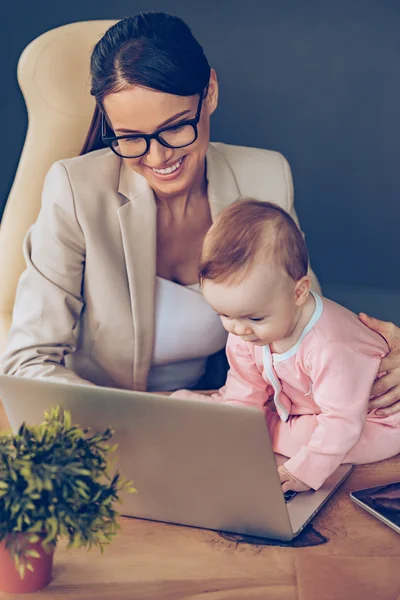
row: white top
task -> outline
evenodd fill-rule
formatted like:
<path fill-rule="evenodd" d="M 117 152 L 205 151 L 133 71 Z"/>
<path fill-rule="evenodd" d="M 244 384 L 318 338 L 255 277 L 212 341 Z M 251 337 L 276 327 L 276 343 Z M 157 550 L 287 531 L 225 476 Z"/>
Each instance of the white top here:
<path fill-rule="evenodd" d="M 152 364 L 149 374 L 147 387 L 149 391 L 170 391 L 183 388 L 193 388 L 205 372 L 207 357 L 226 347 L 227 333 L 224 329 L 220 319 L 213 309 L 208 305 L 203 296 L 199 284 L 184 286 L 157 276 L 156 281 L 155 308 L 155 339 Z"/>

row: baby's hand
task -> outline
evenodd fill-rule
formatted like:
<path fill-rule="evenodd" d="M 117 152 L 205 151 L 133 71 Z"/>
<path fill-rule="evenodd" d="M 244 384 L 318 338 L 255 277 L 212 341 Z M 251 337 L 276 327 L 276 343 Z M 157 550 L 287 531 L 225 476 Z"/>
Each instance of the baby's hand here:
<path fill-rule="evenodd" d="M 311 488 L 288 472 L 284 466 L 278 467 L 278 471 L 282 487 L 282 491 L 285 492 L 290 490 L 298 492 L 309 491 Z"/>

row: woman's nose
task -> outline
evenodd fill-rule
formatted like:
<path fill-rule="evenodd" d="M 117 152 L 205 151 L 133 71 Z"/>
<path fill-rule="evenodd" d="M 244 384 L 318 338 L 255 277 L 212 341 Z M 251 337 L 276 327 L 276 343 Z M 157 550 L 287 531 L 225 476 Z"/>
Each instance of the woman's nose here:
<path fill-rule="evenodd" d="M 155 168 L 162 167 L 171 157 L 174 151 L 170 149 L 163 146 L 156 140 L 152 139 L 150 142 L 149 150 L 146 155 L 146 163 L 151 167 Z"/>

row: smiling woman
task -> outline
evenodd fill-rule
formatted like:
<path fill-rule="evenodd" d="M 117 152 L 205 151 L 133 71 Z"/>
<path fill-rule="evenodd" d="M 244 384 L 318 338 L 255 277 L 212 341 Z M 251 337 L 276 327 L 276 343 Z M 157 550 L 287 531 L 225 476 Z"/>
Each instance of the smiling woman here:
<path fill-rule="evenodd" d="M 216 78 L 212 76 L 210 84 L 196 96 L 181 97 L 154 91 L 143 87 L 136 87 L 109 95 L 103 100 L 107 116 L 104 121 L 108 120 L 116 136 L 103 136 L 103 141 L 134 170 L 144 176 L 154 190 L 160 194 L 183 193 L 190 187 L 203 165 L 209 139 L 209 131 L 207 125 L 207 112 L 211 113 L 214 107 L 201 112 L 203 99 L 206 92 L 210 100 L 216 93 Z M 147 122 L 146 132 L 138 132 L 138 123 L 143 127 Z M 171 116 L 161 122 L 162 117 L 169 114 Z M 132 114 L 132 106 L 136 107 Z M 169 182 L 166 187 L 163 182 Z"/>
<path fill-rule="evenodd" d="M 44 184 L 42 207 L 38 220 L 28 233 L 24 245 L 27 268 L 19 282 L 8 346 L 0 364 L 1 372 L 31 377 L 45 377 L 138 390 L 172 390 L 180 388 L 216 388 L 223 382 L 226 374 L 223 351 L 227 337 L 217 314 L 205 303 L 198 282 L 198 263 L 203 240 L 217 213 L 243 195 L 277 203 L 295 218 L 291 172 L 283 155 L 269 150 L 210 143 L 210 118 L 218 104 L 218 80 L 199 43 L 181 18 L 150 12 L 123 19 L 111 27 L 95 46 L 91 59 L 91 92 L 96 100 L 96 108 L 81 156 L 53 164 Z M 310 272 L 314 288 L 319 290 L 315 276 Z"/>
<path fill-rule="evenodd" d="M 156 139 L 163 146 L 167 148 L 184 148 L 194 143 L 198 137 L 198 130 L 197 126 L 200 118 L 203 94 L 200 94 L 199 101 L 195 117 L 191 119 L 183 118 L 192 112 L 189 110 L 181 111 L 165 121 L 154 134 L 145 134 L 123 128 L 116 128 L 117 135 L 111 136 L 107 136 L 106 131 L 106 118 L 102 114 L 102 138 L 104 143 L 110 146 L 113 151 L 119 156 L 123 158 L 138 158 L 149 153 L 151 140 Z M 157 172 L 166 171 L 166 169 L 162 170 L 153 169 Z M 183 161 L 179 158 L 178 164 Z M 169 126 L 168 123 L 174 123 Z"/>

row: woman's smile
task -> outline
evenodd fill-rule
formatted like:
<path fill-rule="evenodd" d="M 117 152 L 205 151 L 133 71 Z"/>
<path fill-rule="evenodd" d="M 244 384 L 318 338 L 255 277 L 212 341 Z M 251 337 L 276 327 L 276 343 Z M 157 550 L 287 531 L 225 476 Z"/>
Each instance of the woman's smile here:
<path fill-rule="evenodd" d="M 176 161 L 166 166 L 158 168 L 152 167 L 145 165 L 151 170 L 153 175 L 158 179 L 164 181 L 175 179 L 179 177 L 182 173 L 184 169 L 185 165 L 185 160 L 187 156 L 186 154 L 184 157 L 181 157 Z"/>

